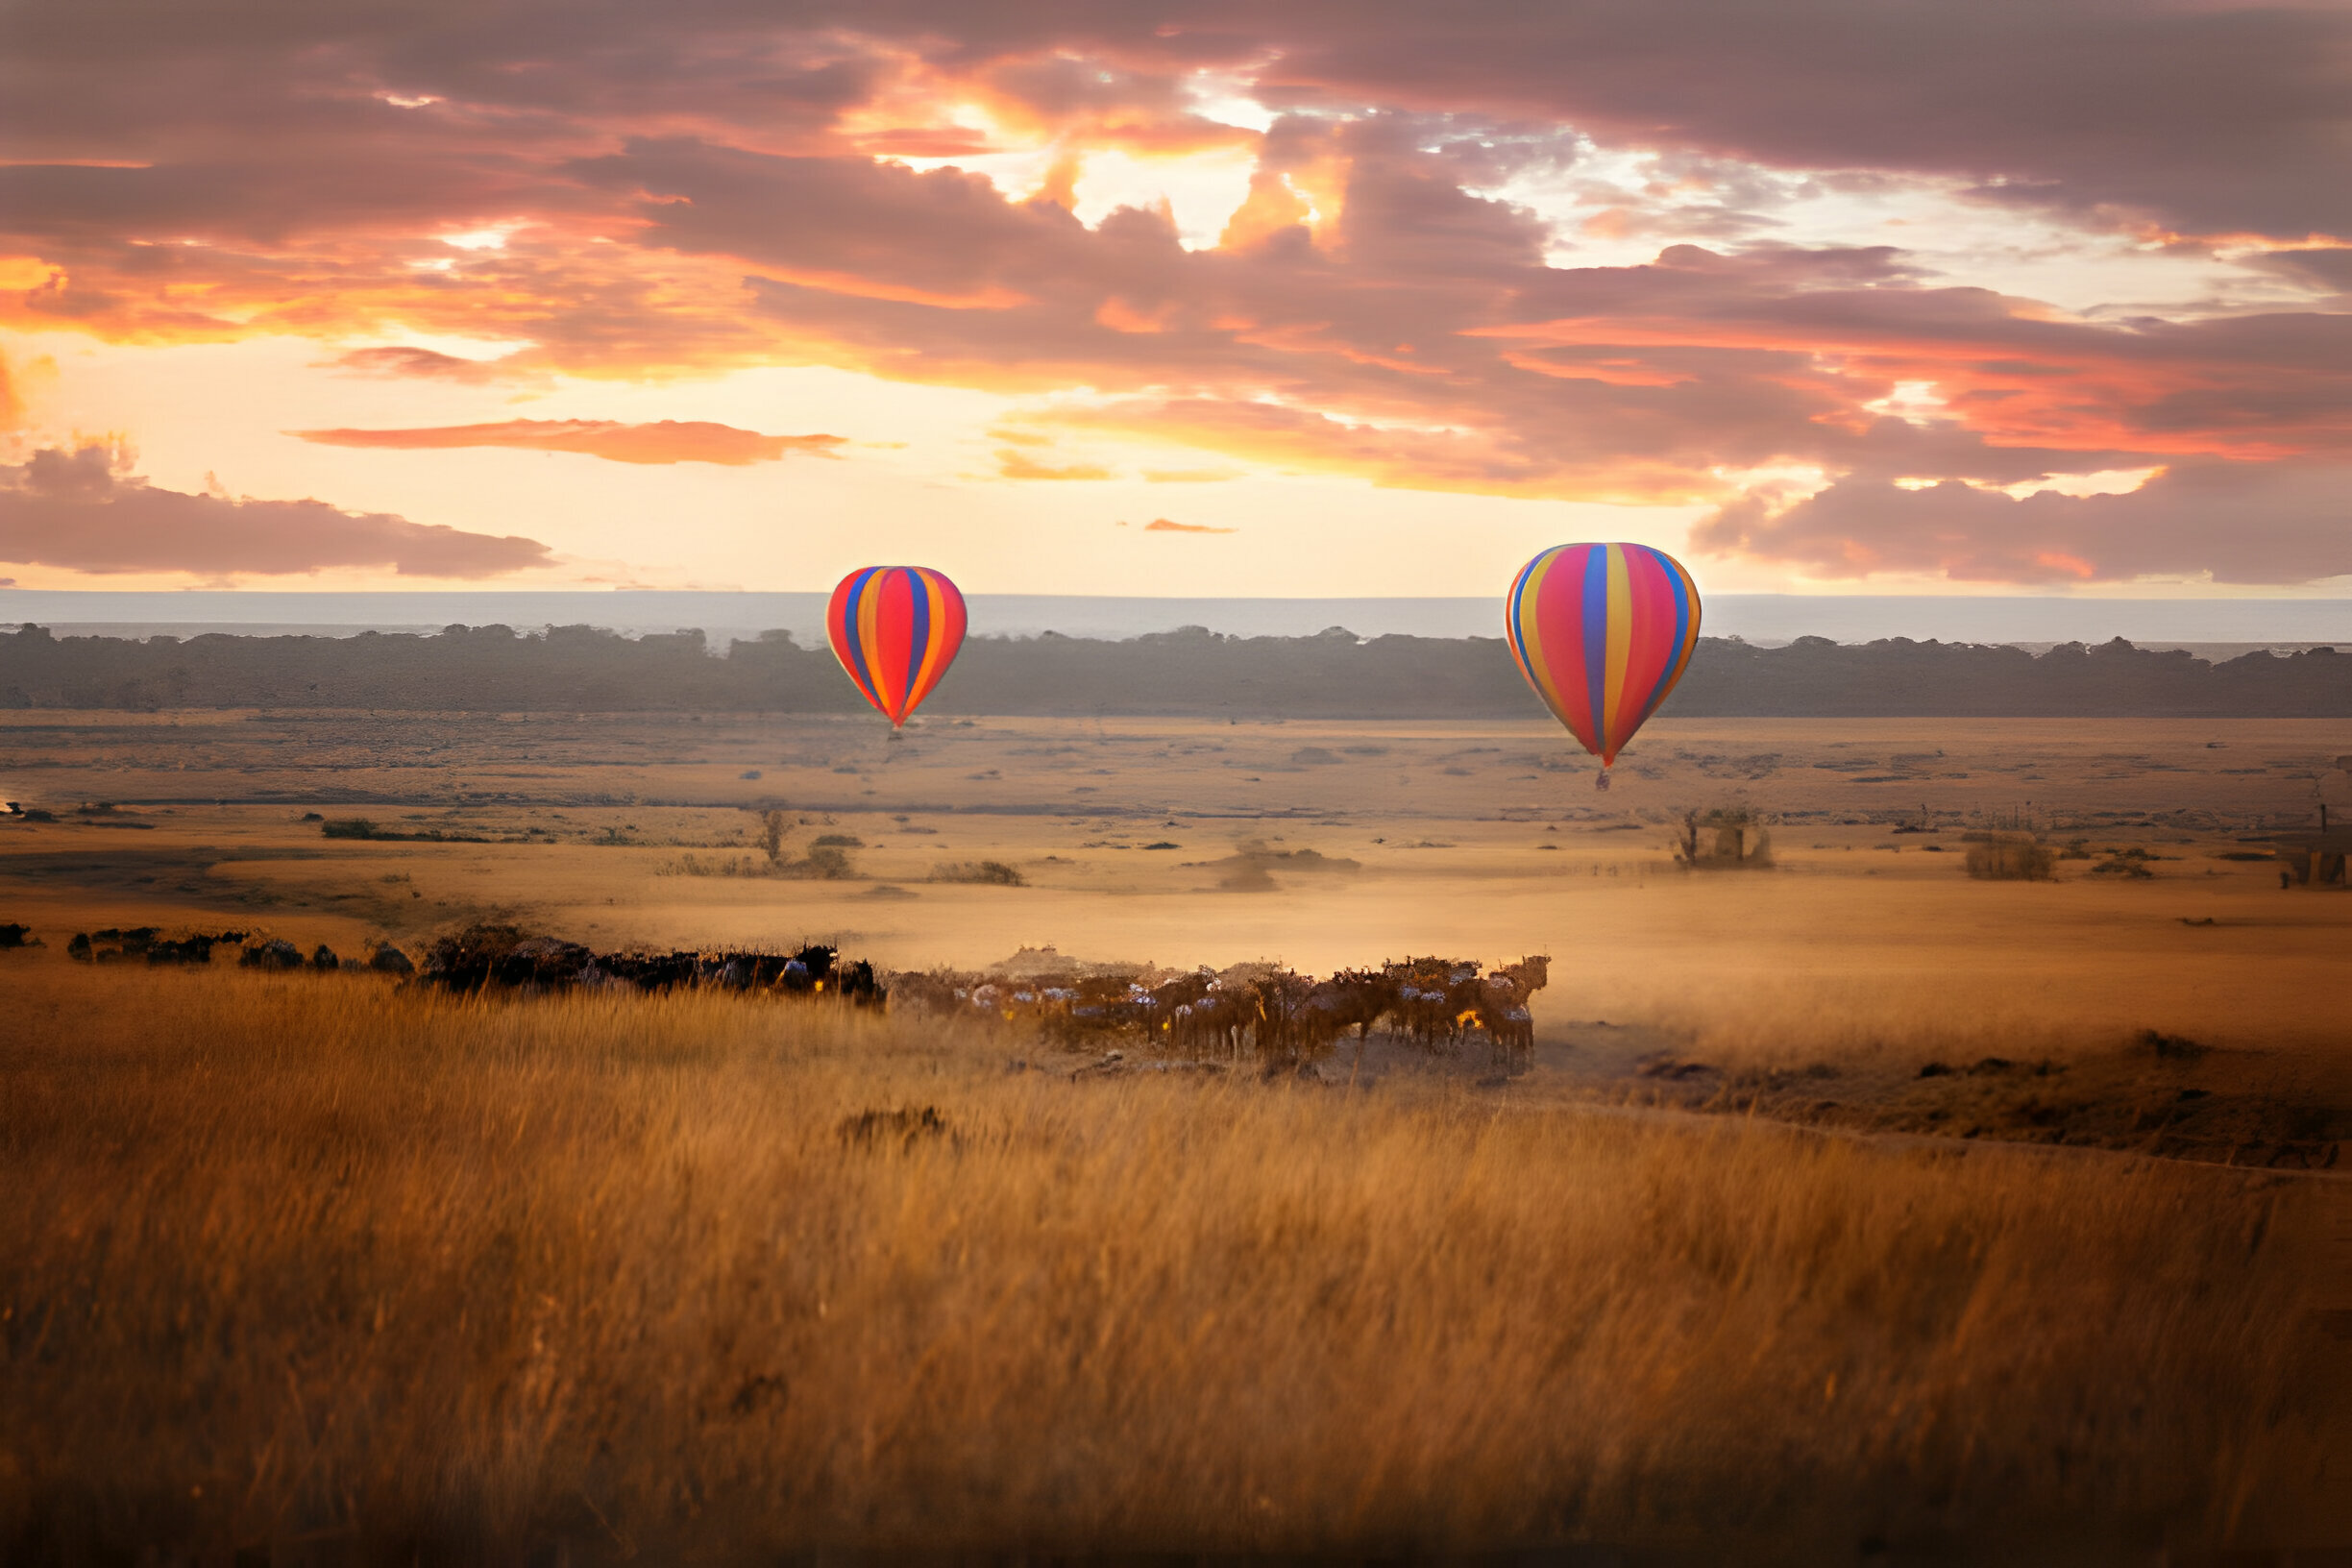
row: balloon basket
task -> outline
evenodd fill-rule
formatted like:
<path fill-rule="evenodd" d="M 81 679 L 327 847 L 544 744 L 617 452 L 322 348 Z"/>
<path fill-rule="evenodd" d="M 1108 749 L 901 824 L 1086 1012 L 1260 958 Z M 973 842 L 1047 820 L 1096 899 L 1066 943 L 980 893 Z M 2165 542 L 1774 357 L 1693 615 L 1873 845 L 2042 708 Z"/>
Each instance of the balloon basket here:
<path fill-rule="evenodd" d="M 1611 776 L 1610 770 L 1605 766 L 1596 775 L 1595 788 L 1598 793 L 1606 793 L 1611 787 Z"/>

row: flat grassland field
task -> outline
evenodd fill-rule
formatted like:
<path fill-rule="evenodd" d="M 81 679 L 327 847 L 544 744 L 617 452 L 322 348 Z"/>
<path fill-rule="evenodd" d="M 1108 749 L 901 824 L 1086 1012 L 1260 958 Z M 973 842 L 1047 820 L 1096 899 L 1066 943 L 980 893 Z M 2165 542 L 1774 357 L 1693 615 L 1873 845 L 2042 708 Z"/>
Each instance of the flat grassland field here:
<path fill-rule="evenodd" d="M 1428 952 L 1497 963 L 1542 951 L 1557 962 L 1535 1017 L 1545 1038 L 1590 1019 L 1685 1027 L 1733 1041 L 1801 1017 L 1826 1048 L 2017 1032 L 2015 1057 L 2060 1034 L 2161 1030 L 2352 1062 L 2340 980 L 2352 950 L 2352 898 L 2282 889 L 2263 833 L 2311 821 L 2313 779 L 2352 744 L 2352 725 L 2323 722 L 1654 722 L 1598 794 L 1591 765 L 1551 723 L 1273 724 L 1130 720 L 919 723 L 894 743 L 878 721 L 707 715 L 469 718 L 184 714 L 47 716 L 0 728 L 0 796 L 49 804 L 59 823 L 0 824 L 0 916 L 52 935 L 107 925 L 233 925 L 355 952 L 375 937 L 407 945 L 476 919 L 503 919 L 605 949 L 783 945 L 821 939 L 888 968 L 977 967 L 1049 943 L 1070 958 L 1188 967 L 1272 959 L 1313 973 Z M 1770 872 L 1689 874 L 1674 865 L 1675 821 L 1685 809 L 1747 806 L 1769 819 Z M 2054 882 L 1972 882 L 1964 871 L 1967 829 L 2033 826 L 2061 853 Z M 782 808 L 787 869 L 831 840 L 847 877 L 776 876 L 760 842 L 759 807 Z M 1015 869 L 1025 887 L 931 881 L 939 870 L 992 860 Z M 355 818 L 384 833 L 489 841 L 328 840 L 321 828 Z"/>
<path fill-rule="evenodd" d="M 34 1201 L 0 1206 L 0 1548 L 231 1550 L 368 1537 L 620 1554 L 816 1546 L 1387 1550 L 1603 1541 L 1665 1552 L 1735 1536 L 1755 1560 L 1981 1548 L 1988 1560 L 2142 1560 L 2144 1550 L 2352 1543 L 2352 896 L 2282 884 L 2265 836 L 2314 821 L 2313 781 L 2352 745 L 2352 724 L 2312 721 L 1654 721 L 1605 792 L 1553 724 L 1021 719 L 917 723 L 747 716 L 25 713 L 0 729 L 0 793 L 57 819 L 0 821 L 0 914 L 42 944 L 0 953 L 0 1186 Z M 381 978 L 70 964 L 66 940 L 103 927 L 249 932 L 355 955 L 484 921 L 614 949 L 839 947 L 886 970 L 1117 962 L 1185 968 L 1268 960 L 1318 974 L 1428 953 L 1495 965 L 1550 954 L 1530 1062 L 1344 1045 L 1316 1081 L 1106 1064 L 987 1017 L 930 1020 L 717 995 L 462 998 Z M 1689 870 L 1675 859 L 1684 812 L 1729 814 L 1759 864 Z M 1972 879 L 1968 851 L 2025 832 L 2057 853 L 2048 880 Z M 864 1112 L 938 1114 L 853 1136 Z"/>

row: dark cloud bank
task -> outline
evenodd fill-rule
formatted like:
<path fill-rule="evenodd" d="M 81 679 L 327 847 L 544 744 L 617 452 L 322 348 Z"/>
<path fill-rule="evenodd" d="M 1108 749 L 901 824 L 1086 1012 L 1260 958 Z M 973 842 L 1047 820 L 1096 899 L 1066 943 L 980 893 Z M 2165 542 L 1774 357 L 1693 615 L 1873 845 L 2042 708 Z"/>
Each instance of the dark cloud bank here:
<path fill-rule="evenodd" d="M 0 103 L 25 157 L 141 159 L 231 147 L 210 180 L 158 179 L 152 194 L 75 198 L 73 209 L 102 228 L 125 207 L 244 208 L 260 228 L 297 193 L 315 205 L 437 216 L 453 189 L 484 207 L 515 196 L 535 153 L 574 138 L 580 122 L 728 124 L 767 144 L 818 135 L 900 80 L 911 61 L 1050 121 L 1124 120 L 1141 139 L 1188 129 L 1177 86 L 1196 68 L 1240 71 L 1275 103 L 1356 110 L 1367 106 L 1570 125 L 1642 144 L 1798 167 L 1899 171 L 1978 182 L 1991 199 L 2087 210 L 2124 207 L 2189 233 L 2352 233 L 2352 184 L 2341 179 L 2342 137 L 2352 110 L 2352 13 L 2338 6 L 2043 0 L 1890 5 L 1877 0 L 1603 0 L 1541 7 L 1511 0 L 1316 0 L 1275 6 L 1236 1 L 819 0 L 758 9 L 728 0 L 674 0 L 652 14 L 629 0 L 510 0 L 489 7 L 412 0 L 362 7 L 288 7 L 271 0 L 197 0 L 162 9 L 135 0 L 37 0 L 11 8 L 0 39 Z M 275 179 L 234 201 L 233 160 L 266 138 Z M 949 154 L 971 139 L 911 126 L 876 144 Z M 511 156 L 484 156 L 483 133 L 496 130 Z M 180 140 L 192 120 L 216 134 L 194 145 Z M 355 160 L 370 179 L 337 179 Z"/>
<path fill-rule="evenodd" d="M 207 576 L 306 575 L 336 568 L 391 570 L 400 576 L 471 579 L 498 576 L 551 563 L 548 546 L 518 536 L 494 536 L 414 523 L 391 514 L 348 512 L 316 500 L 264 501 L 176 492 L 120 475 L 114 451 L 91 445 L 73 452 L 43 450 L 16 468 L 0 467 L 0 562 L 46 566 L 92 574 L 191 573 Z"/>

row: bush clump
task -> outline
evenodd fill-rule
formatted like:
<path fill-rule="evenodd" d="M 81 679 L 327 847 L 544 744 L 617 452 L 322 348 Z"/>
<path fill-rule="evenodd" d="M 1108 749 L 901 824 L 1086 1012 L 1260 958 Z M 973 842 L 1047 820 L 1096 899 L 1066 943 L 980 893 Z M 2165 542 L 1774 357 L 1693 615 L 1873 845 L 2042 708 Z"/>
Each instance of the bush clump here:
<path fill-rule="evenodd" d="M 2134 846 L 2104 851 L 2108 858 L 2091 868 L 2091 874 L 2130 879 L 2151 879 L 2154 874 L 2146 863 L 2154 858 L 2144 849 Z"/>
<path fill-rule="evenodd" d="M 980 884 L 1022 887 L 1027 885 L 1026 878 L 1016 869 L 998 861 L 986 860 L 982 861 L 935 865 L 927 880 L 934 883 Z"/>
<path fill-rule="evenodd" d="M 812 846 L 804 859 L 786 863 L 780 872 L 787 877 L 815 880 L 841 880 L 855 879 L 857 873 L 845 849 L 832 845 L 819 845 Z"/>
<path fill-rule="evenodd" d="M 1967 846 L 1966 870 L 1971 878 L 1985 880 L 2053 880 L 2056 856 L 2051 849 L 2027 835 L 1994 836 Z"/>

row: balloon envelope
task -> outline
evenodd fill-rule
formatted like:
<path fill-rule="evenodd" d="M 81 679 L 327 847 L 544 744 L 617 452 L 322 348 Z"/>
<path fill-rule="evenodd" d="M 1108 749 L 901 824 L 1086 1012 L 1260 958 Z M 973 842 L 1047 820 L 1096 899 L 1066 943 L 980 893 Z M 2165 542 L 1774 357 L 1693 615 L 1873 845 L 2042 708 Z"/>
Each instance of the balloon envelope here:
<path fill-rule="evenodd" d="M 843 579 L 832 593 L 827 613 L 827 632 L 837 658 L 868 701 L 898 727 L 929 695 L 958 654 L 968 622 L 962 594 L 945 576 L 929 568 L 894 566 L 860 569 Z"/>
<path fill-rule="evenodd" d="M 1549 549 L 1528 563 L 1513 582 L 1507 603 L 1507 635 L 1523 674 L 1556 717 L 1606 768 L 1678 681 L 1697 645 L 1701 612 L 1700 598 L 1688 571 L 1665 552 L 1638 544 L 1571 544 Z"/>

